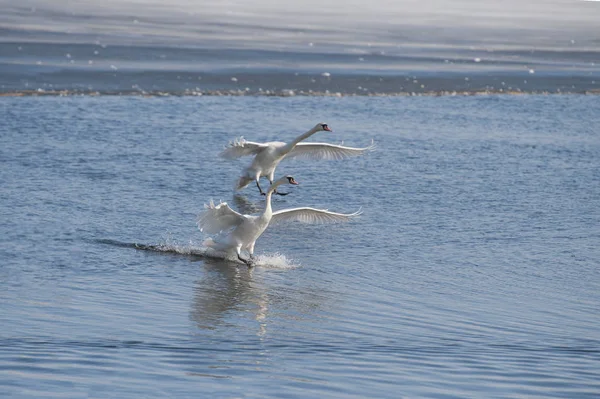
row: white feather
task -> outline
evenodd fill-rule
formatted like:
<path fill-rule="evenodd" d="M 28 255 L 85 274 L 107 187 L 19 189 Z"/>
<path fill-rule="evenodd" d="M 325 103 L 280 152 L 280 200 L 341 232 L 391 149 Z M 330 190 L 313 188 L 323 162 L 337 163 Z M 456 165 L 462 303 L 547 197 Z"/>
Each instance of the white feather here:
<path fill-rule="evenodd" d="M 244 216 L 230 208 L 226 202 L 222 202 L 215 206 L 214 202 L 211 199 L 210 203 L 205 205 L 205 211 L 200 214 L 197 221 L 199 227 L 201 231 L 211 234 L 220 232 L 240 225 L 244 220 Z"/>
<path fill-rule="evenodd" d="M 266 144 L 252 142 L 245 140 L 242 136 L 229 142 L 225 149 L 220 153 L 220 157 L 227 159 L 233 159 L 245 156 L 251 155 L 255 155 L 263 149 L 266 148 Z"/>
<path fill-rule="evenodd" d="M 307 207 L 297 208 L 287 209 L 275 212 L 274 212 L 271 220 L 271 224 L 281 223 L 279 222 L 297 221 L 310 224 L 323 224 L 330 223 L 347 222 L 363 213 L 361 210 L 353 213 L 347 214 L 333 212 L 326 210 Z"/>
<path fill-rule="evenodd" d="M 358 156 L 375 149 L 376 145 L 372 142 L 370 146 L 362 148 L 347 147 L 347 146 L 324 143 L 298 143 L 294 149 L 289 152 L 286 156 L 287 159 L 297 158 L 317 160 L 338 160 L 351 157 Z"/>

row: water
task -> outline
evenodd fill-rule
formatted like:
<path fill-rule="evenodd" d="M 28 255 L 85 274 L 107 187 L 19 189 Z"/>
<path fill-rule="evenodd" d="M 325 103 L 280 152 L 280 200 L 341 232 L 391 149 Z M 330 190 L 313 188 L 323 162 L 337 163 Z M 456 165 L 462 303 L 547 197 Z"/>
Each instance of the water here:
<path fill-rule="evenodd" d="M 167 397 L 438 397 L 534 397 L 591 398 L 600 396 L 599 267 L 600 211 L 600 100 L 595 96 L 524 96 L 422 97 L 271 97 L 0 97 L 0 186 L 0 396 L 13 398 L 76 397 L 162 398 Z M 238 209 L 260 209 L 262 199 L 252 186 L 233 198 L 231 188 L 239 170 L 249 161 L 229 162 L 215 157 L 228 140 L 240 135 L 252 140 L 289 140 L 321 121 L 329 123 L 335 133 L 319 132 L 313 139 L 362 147 L 374 139 L 378 150 L 358 159 L 326 162 L 292 161 L 280 165 L 277 175 L 291 174 L 301 183 L 288 196 L 274 199 L 274 209 L 308 205 L 349 213 L 363 207 L 363 216 L 347 224 L 323 226 L 292 224 L 267 230 L 257 243 L 260 264 L 252 272 L 237 263 L 201 257 L 203 236 L 194 223 L 205 202 L 222 199 Z"/>

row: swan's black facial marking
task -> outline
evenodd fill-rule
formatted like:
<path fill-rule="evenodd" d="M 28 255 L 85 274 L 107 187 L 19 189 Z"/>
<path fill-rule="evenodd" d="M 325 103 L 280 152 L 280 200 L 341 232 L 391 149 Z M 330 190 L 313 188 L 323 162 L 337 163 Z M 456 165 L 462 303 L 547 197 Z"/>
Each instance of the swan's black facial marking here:
<path fill-rule="evenodd" d="M 291 176 L 287 176 L 287 178 L 289 182 L 289 184 L 296 185 L 300 184 L 299 183 L 295 181 L 295 179 Z"/>
<path fill-rule="evenodd" d="M 321 126 L 323 129 L 323 130 L 332 132 L 333 131 L 329 128 L 327 124 L 321 124 Z"/>

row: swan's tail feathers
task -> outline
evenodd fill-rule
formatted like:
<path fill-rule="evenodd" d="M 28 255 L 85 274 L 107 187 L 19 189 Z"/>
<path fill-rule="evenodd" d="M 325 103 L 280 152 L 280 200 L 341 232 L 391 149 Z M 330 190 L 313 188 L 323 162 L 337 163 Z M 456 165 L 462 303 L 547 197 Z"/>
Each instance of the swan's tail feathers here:
<path fill-rule="evenodd" d="M 241 190 L 253 181 L 253 179 L 246 176 L 241 176 L 237 182 L 235 188 L 235 190 Z"/>

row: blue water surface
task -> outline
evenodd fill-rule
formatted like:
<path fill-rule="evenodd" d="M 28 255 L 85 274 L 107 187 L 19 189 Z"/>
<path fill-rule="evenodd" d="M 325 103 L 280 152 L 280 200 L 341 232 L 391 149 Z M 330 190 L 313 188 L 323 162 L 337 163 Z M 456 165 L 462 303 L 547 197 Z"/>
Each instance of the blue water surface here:
<path fill-rule="evenodd" d="M 600 98 L 593 96 L 525 96 L 346 98 L 190 97 L 9 97 L 0 98 L 0 396 L 14 398 L 198 398 L 361 398 L 365 397 L 490 398 L 595 398 L 600 396 L 600 249 Z M 260 210 L 263 199 L 252 185 L 235 197 L 231 188 L 240 170 L 250 160 L 224 161 L 216 156 L 229 140 L 242 135 L 253 141 L 290 140 L 323 120 L 335 131 L 319 133 L 309 140 L 365 146 L 375 139 L 377 151 L 346 161 L 283 161 L 276 174 L 291 174 L 301 183 L 287 196 L 274 199 L 274 209 L 308 205 L 348 213 L 362 208 L 363 216 L 347 224 L 321 226 L 292 224 L 269 228 L 256 244 L 260 264 L 250 272 L 241 264 L 198 256 L 204 236 L 194 223 L 207 201 L 222 199 L 241 211 Z M 167 252 L 135 249 L 132 244 L 158 245 Z"/>

